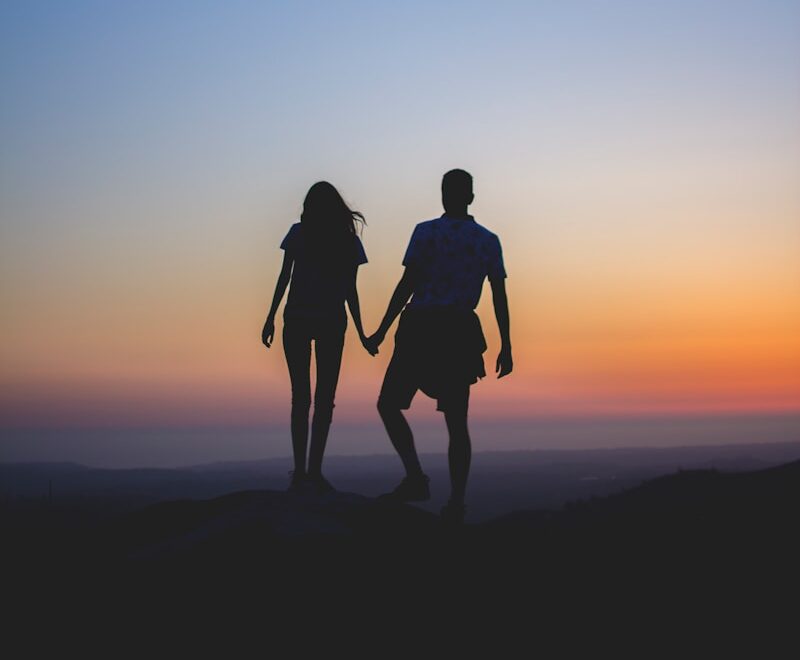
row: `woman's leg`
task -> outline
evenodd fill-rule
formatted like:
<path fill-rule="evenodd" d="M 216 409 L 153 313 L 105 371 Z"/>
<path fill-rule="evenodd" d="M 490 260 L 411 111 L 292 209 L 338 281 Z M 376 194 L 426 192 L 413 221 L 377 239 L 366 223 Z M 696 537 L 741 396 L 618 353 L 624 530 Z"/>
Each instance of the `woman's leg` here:
<path fill-rule="evenodd" d="M 310 372 L 311 341 L 302 324 L 284 323 L 283 336 L 283 345 L 288 367 L 291 384 L 291 431 L 295 474 L 306 474 L 306 457 L 308 442 L 309 420 L 309 413 L 311 401 Z"/>
<path fill-rule="evenodd" d="M 321 474 L 322 463 L 333 413 L 335 393 L 337 387 L 341 364 L 344 340 L 344 332 L 333 331 L 322 336 L 318 336 L 315 342 L 315 350 L 317 378 L 314 401 L 314 411 L 311 429 L 311 438 L 308 473 L 313 476 Z"/>

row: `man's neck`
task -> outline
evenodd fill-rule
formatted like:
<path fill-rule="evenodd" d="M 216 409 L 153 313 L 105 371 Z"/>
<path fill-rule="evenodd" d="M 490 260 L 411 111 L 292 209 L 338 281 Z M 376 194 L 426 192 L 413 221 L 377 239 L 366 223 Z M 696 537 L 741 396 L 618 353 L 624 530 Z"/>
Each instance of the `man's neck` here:
<path fill-rule="evenodd" d="M 445 208 L 445 216 L 455 219 L 471 219 L 466 206 L 454 209 L 450 208 Z"/>

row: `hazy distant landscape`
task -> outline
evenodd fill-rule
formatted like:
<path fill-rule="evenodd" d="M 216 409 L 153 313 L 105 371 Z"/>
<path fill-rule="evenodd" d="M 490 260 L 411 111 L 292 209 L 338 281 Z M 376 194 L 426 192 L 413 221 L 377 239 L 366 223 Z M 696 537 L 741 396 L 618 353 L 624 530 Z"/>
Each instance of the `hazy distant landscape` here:
<path fill-rule="evenodd" d="M 223 461 L 243 461 L 289 457 L 291 452 L 287 417 L 283 422 L 264 427 L 152 428 L 0 428 L 0 462 L 71 462 L 101 468 L 173 468 Z M 499 420 L 476 417 L 470 424 L 474 451 L 591 450 L 632 447 L 650 448 L 792 442 L 800 442 L 800 417 L 797 413 L 743 414 L 706 414 L 699 415 L 562 416 Z M 327 455 L 392 455 L 391 446 L 376 413 L 359 424 L 339 420 L 332 426 Z M 409 412 L 418 448 L 423 453 L 443 453 L 448 445 L 443 419 L 430 419 L 433 403 L 423 400 Z"/>

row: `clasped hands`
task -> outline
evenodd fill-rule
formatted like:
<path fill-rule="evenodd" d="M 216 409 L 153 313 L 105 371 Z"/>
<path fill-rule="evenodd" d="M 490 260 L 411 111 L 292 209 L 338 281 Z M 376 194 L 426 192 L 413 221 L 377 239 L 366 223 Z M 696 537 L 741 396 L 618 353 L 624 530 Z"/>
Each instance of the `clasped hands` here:
<path fill-rule="evenodd" d="M 510 346 L 502 346 L 496 362 L 495 369 L 498 378 L 502 378 L 512 372 L 513 364 Z M 385 338 L 386 332 L 380 329 L 368 337 L 361 332 L 359 337 L 362 345 L 368 353 L 374 357 L 378 354 L 380 346 Z M 273 342 L 275 329 L 273 318 L 268 317 L 262 331 L 262 341 L 268 349 Z"/>
<path fill-rule="evenodd" d="M 367 352 L 374 357 L 379 351 L 379 347 L 385 338 L 385 333 L 379 330 L 368 337 L 364 334 L 361 338 L 361 343 Z"/>

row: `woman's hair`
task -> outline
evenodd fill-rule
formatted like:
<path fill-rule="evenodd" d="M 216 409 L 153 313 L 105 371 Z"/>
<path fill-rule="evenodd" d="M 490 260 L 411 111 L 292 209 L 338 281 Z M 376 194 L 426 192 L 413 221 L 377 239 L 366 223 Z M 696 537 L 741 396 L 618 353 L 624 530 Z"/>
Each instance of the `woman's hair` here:
<path fill-rule="evenodd" d="M 349 208 L 336 188 L 331 184 L 325 181 L 321 181 L 312 185 L 305 197 L 301 218 L 301 222 L 305 232 L 312 237 L 325 239 L 334 238 L 343 234 L 357 235 L 357 225 L 365 225 L 364 215 Z"/>

